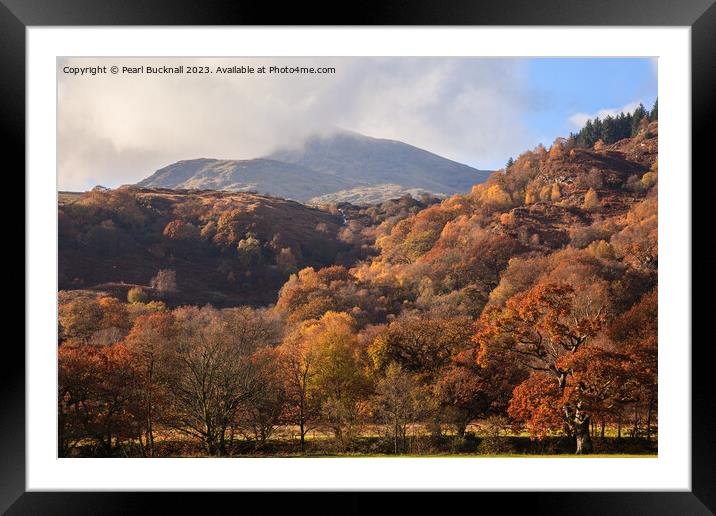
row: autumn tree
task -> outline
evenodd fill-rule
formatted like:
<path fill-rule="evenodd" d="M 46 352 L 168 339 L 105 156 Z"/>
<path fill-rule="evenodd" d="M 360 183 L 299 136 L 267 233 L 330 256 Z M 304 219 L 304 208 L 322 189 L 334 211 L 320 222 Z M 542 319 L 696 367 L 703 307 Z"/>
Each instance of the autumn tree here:
<path fill-rule="evenodd" d="M 597 193 L 593 188 L 589 188 L 584 197 L 583 208 L 587 210 L 593 210 L 599 207 L 599 201 Z"/>
<path fill-rule="evenodd" d="M 186 222 L 178 219 L 170 222 L 166 225 L 163 231 L 163 235 L 169 240 L 182 241 L 191 241 L 197 239 L 200 235 L 200 230 L 190 222 Z"/>
<path fill-rule="evenodd" d="M 282 311 L 287 312 L 289 321 L 294 322 L 317 318 L 330 309 L 337 310 L 349 307 L 342 304 L 337 295 L 341 287 L 350 280 L 350 274 L 347 269 L 341 266 L 332 266 L 317 271 L 312 268 L 306 268 L 291 276 L 281 289 L 277 303 L 277 308 Z"/>
<path fill-rule="evenodd" d="M 148 296 L 145 290 L 140 287 L 134 287 L 128 290 L 127 297 L 128 303 L 144 303 L 148 300 Z"/>
<path fill-rule="evenodd" d="M 386 327 L 377 336 L 368 351 L 375 369 L 384 369 L 391 363 L 395 363 L 408 371 L 420 373 L 430 378 L 451 361 L 452 356 L 468 346 L 472 332 L 472 322 L 469 317 L 427 318 L 414 314 L 400 317 Z"/>
<path fill-rule="evenodd" d="M 249 233 L 246 237 L 240 240 L 236 247 L 239 259 L 241 265 L 247 268 L 256 266 L 261 264 L 262 258 L 262 248 L 260 240 L 253 234 Z"/>
<path fill-rule="evenodd" d="M 162 233 L 169 248 L 176 253 L 188 254 L 197 251 L 197 245 L 200 241 L 200 230 L 193 223 L 175 219 L 166 225 Z"/>
<path fill-rule="evenodd" d="M 236 420 L 236 425 L 240 433 L 247 439 L 255 443 L 256 448 L 262 448 L 273 434 L 275 429 L 281 422 L 284 414 L 287 397 L 286 386 L 283 380 L 279 352 L 277 348 L 271 347 L 264 347 L 255 352 L 251 358 L 252 366 L 255 367 L 258 380 L 258 387 L 255 393 L 241 407 L 237 413 Z"/>
<path fill-rule="evenodd" d="M 633 418 L 634 436 L 639 432 L 640 412 L 643 416 L 644 434 L 648 440 L 653 432 L 652 428 L 657 415 L 658 400 L 658 296 L 656 289 L 647 293 L 630 309 L 616 318 L 611 324 L 607 332 L 619 351 L 626 355 L 627 359 L 624 366 L 624 373 L 628 389 L 622 399 L 621 408 L 630 404 L 634 407 Z M 619 423 L 621 429 L 621 413 Z"/>
<path fill-rule="evenodd" d="M 143 315 L 138 317 L 125 341 L 125 345 L 134 368 L 137 403 L 135 414 L 140 425 L 139 440 L 141 450 L 151 456 L 154 455 L 155 421 L 162 418 L 167 409 L 169 382 L 168 358 L 177 333 L 176 322 L 172 313 L 162 311 Z"/>
<path fill-rule="evenodd" d="M 409 425 L 419 422 L 426 415 L 427 409 L 428 390 L 416 380 L 414 376 L 395 363 L 391 363 L 377 381 L 373 401 L 375 419 L 385 426 L 387 435 L 393 442 L 394 454 L 405 453 L 407 449 L 407 433 Z"/>
<path fill-rule="evenodd" d="M 356 335 L 354 319 L 347 314 L 328 311 L 318 320 L 306 325 L 306 334 L 312 341 L 310 353 L 315 364 L 315 373 L 312 379 L 316 392 L 320 393 L 320 407 L 322 421 L 332 429 L 338 442 L 344 447 L 350 443 L 363 408 L 363 402 L 369 389 L 364 352 L 359 345 Z"/>
<path fill-rule="evenodd" d="M 91 345 L 70 343 L 60 346 L 58 354 L 58 384 L 59 420 L 58 431 L 60 455 L 65 456 L 83 439 L 91 440 L 102 452 L 106 456 L 112 456 L 121 449 L 123 442 L 136 436 L 136 429 L 132 417 L 133 391 L 133 373 L 127 351 L 123 344 L 101 347 L 96 347 Z"/>
<path fill-rule="evenodd" d="M 69 295 L 62 293 L 61 297 L 70 299 L 60 300 L 58 318 L 59 330 L 58 334 L 60 342 L 70 341 L 102 347 L 107 346 L 120 342 L 129 330 L 131 323 L 126 305 L 111 296 L 91 294 L 82 292 Z"/>
<path fill-rule="evenodd" d="M 655 196 L 650 196 L 632 208 L 627 215 L 627 225 L 619 232 L 614 235 L 610 241 L 619 255 L 625 263 L 638 270 L 655 273 L 658 262 L 658 219 L 657 200 Z"/>
<path fill-rule="evenodd" d="M 540 199 L 543 201 L 551 201 L 552 187 L 549 185 L 544 184 L 541 188 L 539 194 Z"/>
<path fill-rule="evenodd" d="M 285 396 L 284 419 L 288 423 L 297 425 L 299 430 L 300 447 L 302 454 L 305 450 L 305 436 L 309 429 L 309 425 L 317 419 L 319 412 L 319 394 L 315 388 L 314 380 L 316 364 L 316 357 L 312 349 L 310 336 L 311 332 L 311 326 L 310 322 L 304 322 L 286 337 L 278 349 L 281 374 Z"/>
<path fill-rule="evenodd" d="M 372 368 L 378 372 L 385 371 L 392 363 L 400 366 L 403 371 L 413 374 L 422 384 L 427 386 L 435 383 L 443 368 L 449 364 L 453 356 L 469 346 L 472 329 L 472 320 L 469 316 L 449 317 L 434 316 L 430 317 L 422 317 L 418 314 L 405 314 L 379 331 L 368 348 Z M 428 416 L 432 433 L 438 436 L 441 432 L 440 413 L 437 406 L 437 399 L 433 399 L 433 409 Z"/>
<path fill-rule="evenodd" d="M 539 381 L 535 379 L 521 388 L 516 389 L 513 397 L 514 403 L 519 403 L 523 394 L 533 397 L 535 388 L 547 385 L 544 379 L 552 378 L 550 390 L 546 392 L 544 410 L 551 414 L 557 412 L 577 441 L 577 453 L 589 453 L 592 448 L 589 432 L 590 426 L 590 415 L 586 409 L 582 395 L 583 385 L 574 382 L 575 370 L 566 363 L 566 359 L 588 344 L 591 337 L 595 336 L 605 320 L 604 307 L 590 297 L 589 292 L 576 292 L 573 287 L 562 283 L 552 283 L 539 285 L 510 299 L 503 308 L 490 308 L 483 313 L 478 331 L 473 338 L 479 347 L 478 363 L 488 364 L 491 356 L 506 354 L 526 368 L 540 374 Z M 512 411 L 523 421 L 525 411 Z M 548 417 L 546 421 L 555 422 L 554 417 Z"/>
<path fill-rule="evenodd" d="M 200 440 L 210 455 L 225 455 L 228 431 L 242 405 L 258 392 L 260 379 L 251 357 L 256 350 L 267 345 L 275 339 L 275 328 L 261 313 L 249 308 L 239 308 L 221 311 L 208 307 L 202 308 L 186 307 L 174 311 L 178 327 L 175 344 L 169 357 L 170 410 L 167 419 L 174 428 Z"/>
<path fill-rule="evenodd" d="M 414 216 L 399 222 L 393 227 L 389 234 L 377 240 L 376 244 L 380 249 L 384 260 L 393 263 L 413 263 L 432 248 L 439 238 L 444 227 L 450 220 L 456 216 L 456 210 L 448 210 L 441 204 L 422 210 Z M 505 201 L 504 197 L 498 195 L 499 199 Z"/>
<path fill-rule="evenodd" d="M 491 186 L 487 189 L 482 197 L 483 202 L 492 209 L 499 210 L 503 210 L 509 208 L 512 204 L 512 200 L 510 196 L 499 184 L 496 184 Z"/>
<path fill-rule="evenodd" d="M 537 188 L 534 186 L 529 186 L 525 192 L 525 197 L 524 204 L 526 205 L 533 204 L 539 200 Z"/>
<path fill-rule="evenodd" d="M 311 319 L 318 319 L 328 311 L 350 312 L 361 325 L 367 322 L 373 322 L 384 318 L 393 302 L 386 294 L 387 287 L 382 285 L 372 288 L 354 275 L 355 270 L 348 271 L 344 266 L 330 266 L 317 271 L 312 268 L 306 268 L 291 276 L 281 289 L 276 305 L 279 310 L 287 315 L 288 322 L 295 323 Z"/>
<path fill-rule="evenodd" d="M 125 304 L 113 297 L 109 296 L 103 296 L 97 301 L 102 311 L 102 318 L 99 323 L 99 328 L 115 328 L 123 333 L 128 332 L 131 325 L 129 319 L 129 315 Z"/>
<path fill-rule="evenodd" d="M 559 184 L 555 183 L 553 183 L 551 188 L 550 197 L 551 201 L 556 201 L 560 199 L 561 197 L 561 190 Z"/>
<path fill-rule="evenodd" d="M 353 429 L 362 408 L 360 402 L 366 395 L 368 381 L 365 372 L 364 353 L 358 342 L 354 319 L 347 314 L 329 311 L 319 318 L 303 321 L 284 340 L 279 349 L 287 397 L 286 420 L 298 426 L 301 450 L 305 451 L 305 437 L 310 425 L 322 422 L 332 429 L 338 442 L 345 447 L 350 441 Z"/>
<path fill-rule="evenodd" d="M 486 302 L 490 292 L 499 284 L 501 272 L 507 267 L 509 259 L 527 249 L 517 239 L 504 234 L 500 234 L 481 228 L 473 218 L 462 216 L 449 223 L 444 229 L 440 239 L 433 249 L 422 258 L 421 262 L 431 266 L 426 272 L 418 271 L 434 280 L 436 289 L 445 292 L 464 288 L 470 285 L 481 291 L 482 305 Z"/>
<path fill-rule="evenodd" d="M 548 267 L 548 260 L 544 257 L 531 254 L 510 258 L 507 267 L 501 272 L 499 282 L 491 291 L 489 297 L 489 305 L 493 305 L 502 306 L 510 298 L 519 292 L 527 290 L 533 286 Z"/>
<path fill-rule="evenodd" d="M 171 295 L 177 293 L 178 289 L 175 271 L 170 269 L 160 269 L 150 282 L 151 287 L 161 294 L 164 295 Z"/>
<path fill-rule="evenodd" d="M 514 389 L 508 410 L 509 416 L 515 421 L 521 422 L 530 434 L 530 435 L 539 438 L 545 437 L 550 430 L 561 430 L 565 424 L 565 416 L 560 408 L 563 402 L 563 393 L 558 383 L 554 381 L 553 375 L 538 371 L 531 375 Z M 583 430 L 586 434 L 588 440 L 589 428 L 588 423 Z"/>
<path fill-rule="evenodd" d="M 288 274 L 296 272 L 297 268 L 297 261 L 290 247 L 281 248 L 276 258 L 277 265 L 281 271 Z"/>
<path fill-rule="evenodd" d="M 505 357 L 494 357 L 487 367 L 481 367 L 477 364 L 476 357 L 477 350 L 473 347 L 460 352 L 455 355 L 448 366 L 441 370 L 439 375 L 432 387 L 433 395 L 439 404 L 442 412 L 442 417 L 455 426 L 458 436 L 463 436 L 468 424 L 477 418 L 504 413 L 514 386 L 524 379 L 524 373 Z"/>
<path fill-rule="evenodd" d="M 64 303 L 60 302 L 58 318 L 60 329 L 60 339 L 67 339 L 88 340 L 99 327 L 103 316 L 102 308 L 99 304 L 97 299 L 93 297 L 81 296 Z"/>
<path fill-rule="evenodd" d="M 549 158 L 552 159 L 560 158 L 564 155 L 567 145 L 567 139 L 559 137 L 554 140 L 554 141 L 549 151 Z"/>
<path fill-rule="evenodd" d="M 607 421 L 613 421 L 615 414 L 619 412 L 624 403 L 630 401 L 632 389 L 632 382 L 628 374 L 631 365 L 629 356 L 620 350 L 608 349 L 599 345 L 593 345 L 582 348 L 572 355 L 565 358 L 564 365 L 575 372 L 570 386 L 573 391 L 578 387 L 578 394 L 584 410 L 590 414 L 592 425 L 601 424 L 602 438 Z"/>

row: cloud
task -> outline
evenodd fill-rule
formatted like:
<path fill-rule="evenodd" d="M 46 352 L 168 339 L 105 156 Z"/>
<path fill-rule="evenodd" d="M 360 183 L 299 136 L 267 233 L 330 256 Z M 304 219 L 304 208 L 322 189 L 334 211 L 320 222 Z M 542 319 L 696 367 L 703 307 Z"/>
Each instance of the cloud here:
<path fill-rule="evenodd" d="M 649 60 L 651 66 L 651 70 L 653 73 L 655 79 L 659 78 L 658 77 L 658 57 L 654 57 Z"/>
<path fill-rule="evenodd" d="M 631 113 L 643 102 L 635 101 L 627 104 L 619 108 L 607 108 L 601 109 L 595 113 L 590 114 L 584 113 L 576 113 L 570 116 L 569 120 L 572 125 L 580 130 L 585 125 L 587 121 L 596 118 L 604 119 L 608 116 L 617 116 L 620 112 Z"/>
<path fill-rule="evenodd" d="M 278 147 L 296 145 L 311 134 L 339 127 L 373 136 L 400 140 L 475 166 L 502 161 L 506 155 L 531 143 L 521 114 L 530 106 L 524 63 L 516 59 L 437 58 L 140 58 L 72 58 L 59 63 L 58 90 L 58 172 L 60 189 L 81 190 L 100 184 L 110 187 L 138 181 L 161 167 L 178 160 L 204 157 L 248 159 L 267 154 Z M 335 66 L 336 74 L 271 74 L 112 75 L 78 76 L 61 73 L 64 66 L 139 66 L 143 64 L 155 66 L 240 66 Z"/>

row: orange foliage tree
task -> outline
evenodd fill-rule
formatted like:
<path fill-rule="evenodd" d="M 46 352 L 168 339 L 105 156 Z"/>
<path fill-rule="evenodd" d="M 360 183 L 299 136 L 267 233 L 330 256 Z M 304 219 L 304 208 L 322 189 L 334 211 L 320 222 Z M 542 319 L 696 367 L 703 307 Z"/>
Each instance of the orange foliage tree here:
<path fill-rule="evenodd" d="M 463 436 L 467 426 L 474 419 L 504 412 L 512 390 L 524 377 L 524 373 L 506 360 L 493 360 L 488 367 L 480 367 L 476 362 L 477 351 L 474 347 L 458 353 L 453 357 L 449 365 L 442 370 L 433 386 L 433 393 L 442 410 L 442 417 L 454 425 L 459 436 Z"/>
<path fill-rule="evenodd" d="M 168 384 L 167 358 L 171 345 L 177 334 L 177 326 L 173 315 L 169 312 L 160 311 L 138 317 L 125 341 L 135 375 L 135 381 L 137 388 L 136 396 L 138 401 L 136 415 L 140 426 L 139 441 L 142 451 L 150 455 L 154 455 L 154 428 L 157 417 L 161 418 L 166 408 L 169 385 Z"/>
<path fill-rule="evenodd" d="M 89 439 L 107 456 L 113 455 L 127 439 L 135 438 L 137 432 L 133 417 L 134 391 L 133 387 L 134 377 L 127 350 L 123 344 L 101 347 L 68 343 L 60 346 L 58 354 L 59 376 L 59 391 L 58 396 L 59 408 L 58 443 L 61 456 L 66 456 L 73 447 L 84 439 Z"/>
<path fill-rule="evenodd" d="M 516 389 L 513 396 L 514 406 L 523 405 L 521 398 L 525 395 L 533 397 L 534 389 L 545 385 L 544 378 L 550 376 L 557 390 L 550 388 L 542 399 L 546 405 L 541 412 L 559 411 L 562 422 L 576 438 L 578 453 L 589 453 L 592 448 L 589 432 L 590 416 L 583 398 L 583 387 L 575 378 L 575 372 L 568 359 L 587 345 L 590 338 L 596 335 L 605 320 L 604 307 L 594 305 L 589 297 L 580 300 L 572 287 L 563 283 L 540 284 L 510 299 L 503 308 L 489 307 L 481 317 L 478 331 L 473 338 L 479 347 L 477 361 L 481 364 L 488 364 L 493 356 L 507 355 L 528 369 L 544 375 L 530 381 L 525 387 Z M 513 408 L 512 413 L 519 419 L 536 428 L 541 428 L 531 420 L 525 420 L 525 412 Z M 551 416 L 539 421 L 547 421 L 551 424 L 538 432 L 538 436 L 545 429 L 561 429 L 553 424 L 557 420 Z M 552 396 L 556 392 L 560 393 L 559 399 Z"/>

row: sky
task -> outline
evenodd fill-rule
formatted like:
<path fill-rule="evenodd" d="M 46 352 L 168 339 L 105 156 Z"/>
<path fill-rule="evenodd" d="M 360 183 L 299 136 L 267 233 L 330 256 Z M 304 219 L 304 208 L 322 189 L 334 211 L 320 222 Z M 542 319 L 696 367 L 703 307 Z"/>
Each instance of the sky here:
<path fill-rule="evenodd" d="M 641 102 L 649 110 L 657 96 L 657 61 L 651 58 L 384 58 L 353 57 L 279 58 L 248 58 L 67 58 L 58 60 L 58 189 L 74 191 L 86 190 L 98 185 L 114 187 L 139 181 L 164 166 L 180 160 L 197 158 L 250 159 L 260 157 L 282 147 L 297 147 L 308 136 L 341 128 L 380 138 L 396 139 L 480 169 L 501 169 L 508 158 L 579 129 L 588 118 L 632 110 Z M 270 66 L 335 67 L 335 74 L 265 73 L 217 73 L 217 67 Z M 148 74 L 146 66 L 209 66 L 210 74 Z M 71 73 L 94 66 L 106 66 L 106 73 Z M 121 68 L 145 65 L 145 73 L 123 73 Z M 117 66 L 121 73 L 111 74 L 111 66 Z"/>

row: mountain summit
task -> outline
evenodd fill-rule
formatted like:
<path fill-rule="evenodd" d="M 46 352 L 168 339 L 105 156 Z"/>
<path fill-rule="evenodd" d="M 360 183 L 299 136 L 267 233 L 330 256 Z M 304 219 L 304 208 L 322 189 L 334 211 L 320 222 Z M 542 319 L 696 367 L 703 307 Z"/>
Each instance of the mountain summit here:
<path fill-rule="evenodd" d="M 447 195 L 469 191 L 473 185 L 485 181 L 491 172 L 473 168 L 399 141 L 369 137 L 353 132 L 341 130 L 330 135 L 309 137 L 300 147 L 280 149 L 262 158 L 250 160 L 233 160 L 199 159 L 180 161 L 156 171 L 153 175 L 139 182 L 138 186 L 183 189 L 204 189 L 242 191 L 255 191 L 305 202 L 339 202 L 347 198 L 360 200 L 362 191 L 371 191 L 370 199 L 392 198 L 399 194 L 427 192 Z"/>
<path fill-rule="evenodd" d="M 353 187 L 354 183 L 329 174 L 322 173 L 299 165 L 267 159 L 237 160 L 225 160 L 201 158 L 180 161 L 158 170 L 151 176 L 136 184 L 142 187 L 155 187 L 177 189 L 217 190 L 240 191 L 251 191 L 294 200 L 304 201 L 316 196 Z"/>

